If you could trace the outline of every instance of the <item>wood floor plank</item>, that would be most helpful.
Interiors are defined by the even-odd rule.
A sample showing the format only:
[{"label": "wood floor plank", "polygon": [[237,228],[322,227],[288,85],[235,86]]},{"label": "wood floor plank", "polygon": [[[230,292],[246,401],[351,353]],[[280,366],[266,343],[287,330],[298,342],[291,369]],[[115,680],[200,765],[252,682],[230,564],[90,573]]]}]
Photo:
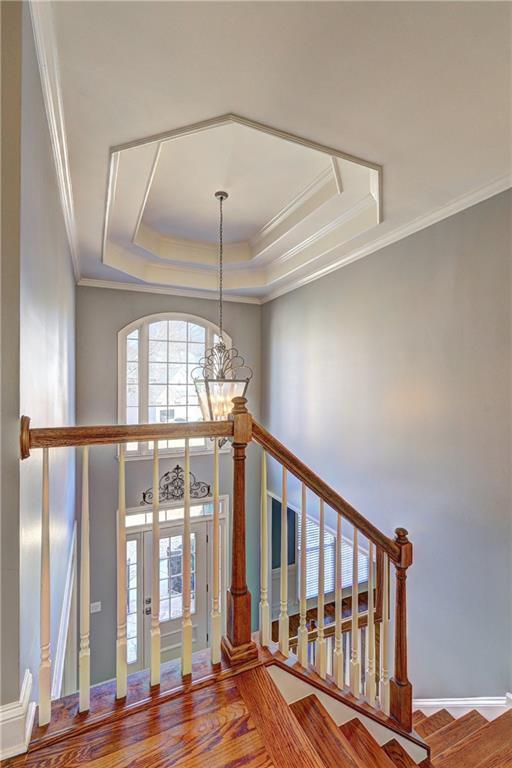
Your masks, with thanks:
[{"label": "wood floor plank", "polygon": [[393,739],[382,746],[383,751],[384,750],[393,763],[396,768],[417,768],[417,764],[396,739]]},{"label": "wood floor plank", "polygon": [[312,694],[291,704],[290,708],[327,768],[337,765],[341,765],[348,768],[362,768],[362,765],[347,739],[341,732],[325,708],[316,696]]},{"label": "wood floor plank", "polygon": [[453,746],[464,739],[472,733],[482,727],[486,725],[488,721],[477,710],[472,710],[461,717],[456,719],[451,723],[425,738],[425,740],[431,749],[431,759],[437,755]]},{"label": "wood floor plank", "polygon": [[426,718],[415,726],[416,733],[424,739],[454,721],[455,719],[446,709],[442,709]]},{"label": "wood floor plank", "polygon": [[510,740],[511,743],[505,745],[497,751],[493,753],[490,757],[486,757],[483,762],[480,763],[477,768],[512,768],[512,734]]},{"label": "wood floor plank", "polygon": [[347,738],[365,768],[395,768],[394,763],[357,717],[341,725],[340,729]]},{"label": "wood floor plank", "polygon": [[476,731],[453,747],[439,754],[434,760],[435,768],[482,768],[487,765],[486,760],[490,761],[493,755],[503,749],[510,748],[512,737],[512,708],[505,713]]},{"label": "wood floor plank", "polygon": [[242,697],[273,762],[280,768],[324,768],[323,764],[295,718],[287,704],[264,667],[259,667],[241,674],[235,678],[239,690]]}]

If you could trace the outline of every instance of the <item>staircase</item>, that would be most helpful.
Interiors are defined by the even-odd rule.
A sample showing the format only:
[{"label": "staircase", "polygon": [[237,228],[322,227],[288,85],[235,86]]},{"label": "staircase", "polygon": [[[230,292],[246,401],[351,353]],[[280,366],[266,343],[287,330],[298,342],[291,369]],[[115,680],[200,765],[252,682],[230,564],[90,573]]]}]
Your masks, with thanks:
[{"label": "staircase", "polygon": [[[244,398],[235,398],[231,417],[227,421],[32,429],[28,417],[21,417],[21,456],[27,460],[32,450],[42,449],[41,582],[39,697],[36,721],[27,753],[3,762],[4,768],[107,768],[169,766],[221,768],[318,768],[339,766],[345,768],[512,768],[512,710],[490,723],[474,711],[455,721],[445,710],[428,717],[412,710],[412,686],[408,678],[407,631],[407,574],[414,558],[406,530],[398,528],[394,539],[387,537],[249,415]],[[150,668],[128,675],[127,655],[126,514],[126,443],[140,441],[153,442],[153,488],[159,487],[159,440],[180,439],[184,444],[184,478],[190,477],[190,440],[198,436],[213,440],[212,551],[211,635],[208,649],[193,653],[191,591],[190,484],[184,483],[183,507],[181,659],[161,663],[159,546],[152,547]],[[51,701],[50,574],[50,450],[64,446],[81,447],[82,461],[79,690],[70,697]],[[119,445],[117,552],[117,622],[115,679],[91,687],[89,599],[90,564],[89,507],[89,451],[106,443]],[[302,503],[295,519],[305,543],[307,512],[311,503],[319,510],[318,589],[314,633],[309,631],[306,586],[307,547],[301,547],[297,564],[300,574],[300,613],[290,616],[288,593],[288,492],[290,476],[300,483]],[[273,643],[269,595],[270,547],[267,502],[267,465],[274,461],[282,479],[280,611]],[[219,440],[233,440],[233,490],[230,588],[221,600],[219,565],[224,554],[219,533]],[[262,459],[260,541],[245,541],[245,453],[250,442],[258,444]],[[251,634],[251,596],[246,582],[246,546],[260,548],[261,578],[259,633]],[[334,561],[334,601],[326,611],[324,546],[324,512],[327,507],[337,514]],[[350,542],[350,596],[342,584],[343,542]],[[152,498],[152,543],[160,540],[159,493]],[[358,561],[362,551],[368,563],[367,581],[360,591]]]},{"label": "staircase", "polygon": [[257,665],[223,678],[218,677],[169,699],[153,703],[130,713],[98,720],[85,732],[71,734],[37,745],[26,754],[3,762],[1,768],[120,768],[126,766],[148,767],[209,768],[329,768],[464,768],[512,768],[512,709],[490,723],[475,710],[456,720],[444,709],[427,718],[420,712],[414,712],[415,740],[422,736],[431,756],[417,763],[404,746],[403,735],[377,733],[367,720],[365,725],[354,711],[341,725],[337,724],[315,693],[288,703],[269,673],[264,654]]}]

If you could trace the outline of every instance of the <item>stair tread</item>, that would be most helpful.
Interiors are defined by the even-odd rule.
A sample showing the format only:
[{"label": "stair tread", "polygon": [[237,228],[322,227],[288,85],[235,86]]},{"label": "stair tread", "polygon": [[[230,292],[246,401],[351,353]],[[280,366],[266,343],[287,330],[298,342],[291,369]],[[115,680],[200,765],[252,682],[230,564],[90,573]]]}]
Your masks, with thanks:
[{"label": "stair tread", "polygon": [[420,722],[425,719],[426,719],[426,717],[425,713],[421,710],[415,710],[413,713],[413,717],[412,719],[414,728],[419,722]]},{"label": "stair tread", "polygon": [[417,768],[417,764],[396,739],[393,739],[384,744],[382,748],[391,760],[396,768]]},{"label": "stair tread", "polygon": [[317,751],[322,760],[322,764],[328,768],[336,765],[345,768],[365,768],[364,764],[360,762],[348,740],[340,731],[326,709],[315,695],[311,695],[292,703],[290,708],[306,735]]},{"label": "stair tread", "polygon": [[424,739],[430,747],[432,757],[448,749],[464,739],[472,733],[487,724],[486,718],[474,709],[428,736]]},{"label": "stair tread", "polygon": [[366,768],[395,768],[395,764],[360,721],[355,718],[340,726],[341,732],[345,735],[365,767]]},{"label": "stair tread", "polygon": [[299,765],[309,768],[324,768],[324,765],[304,731],[298,724],[283,696],[277,688],[265,667],[260,666],[236,676],[236,685],[273,762],[277,766],[284,768],[295,768]]},{"label": "stair tread", "polygon": [[492,765],[491,761],[495,754],[512,749],[512,708],[499,717],[480,728],[452,747],[437,755],[435,762],[436,768],[483,768]]},{"label": "stair tread", "polygon": [[511,743],[505,745],[490,756],[485,757],[483,761],[478,764],[477,768],[512,768],[512,735],[509,740]]},{"label": "stair tread", "polygon": [[442,709],[426,718],[415,726],[415,731],[424,739],[454,721],[455,719],[446,709]]}]

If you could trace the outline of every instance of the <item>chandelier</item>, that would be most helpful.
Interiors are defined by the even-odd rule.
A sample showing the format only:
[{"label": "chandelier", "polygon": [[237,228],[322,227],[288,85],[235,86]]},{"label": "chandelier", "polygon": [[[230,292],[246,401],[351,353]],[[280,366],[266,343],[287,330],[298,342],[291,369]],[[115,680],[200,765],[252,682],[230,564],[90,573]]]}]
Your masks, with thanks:
[{"label": "chandelier", "polygon": [[224,191],[217,191],[214,196],[219,202],[219,328],[218,337],[213,346],[205,351],[205,356],[201,359],[198,367],[193,370],[191,375],[195,385],[204,421],[226,420],[231,412],[233,398],[237,396],[245,396],[253,371],[246,363],[235,347],[227,348],[223,334],[223,203],[228,197],[228,193]]}]

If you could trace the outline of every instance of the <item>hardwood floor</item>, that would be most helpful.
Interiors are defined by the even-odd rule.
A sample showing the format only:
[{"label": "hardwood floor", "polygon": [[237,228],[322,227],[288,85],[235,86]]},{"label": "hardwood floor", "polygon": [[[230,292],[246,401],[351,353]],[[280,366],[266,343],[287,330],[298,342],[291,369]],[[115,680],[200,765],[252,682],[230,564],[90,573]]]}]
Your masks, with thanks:
[{"label": "hardwood floor", "polygon": [[112,723],[97,727],[89,733],[80,734],[2,763],[3,768],[119,768],[130,765],[139,768],[165,768],[173,766],[220,768],[274,768],[274,764],[237,685],[236,678],[230,678],[190,692]]}]

